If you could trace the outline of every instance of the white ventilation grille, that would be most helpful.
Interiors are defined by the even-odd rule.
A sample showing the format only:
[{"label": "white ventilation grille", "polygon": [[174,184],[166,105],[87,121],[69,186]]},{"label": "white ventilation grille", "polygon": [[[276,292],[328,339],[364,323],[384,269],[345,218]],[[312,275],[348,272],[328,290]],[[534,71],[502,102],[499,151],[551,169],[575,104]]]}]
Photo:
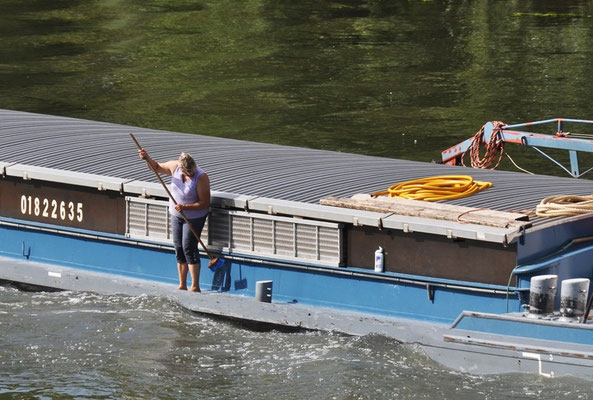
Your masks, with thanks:
[{"label": "white ventilation grille", "polygon": [[[202,240],[209,248],[223,250],[233,253],[246,254],[282,260],[298,261],[335,266],[342,266],[342,229],[340,224],[232,210],[213,208],[202,232]],[[161,241],[172,242],[167,201],[127,197],[127,218],[126,233],[130,237]]]},{"label": "white ventilation grille", "polygon": [[168,202],[164,201],[139,198],[126,197],[126,233],[129,237],[159,240],[163,240],[168,242],[172,242],[172,238],[170,230],[168,207]]},{"label": "white ventilation grille", "polygon": [[313,263],[337,266],[342,265],[342,229],[340,224],[271,215],[220,209],[211,209],[209,221],[210,225],[209,229],[210,239],[208,244],[232,252],[255,255],[285,260],[315,262]]}]

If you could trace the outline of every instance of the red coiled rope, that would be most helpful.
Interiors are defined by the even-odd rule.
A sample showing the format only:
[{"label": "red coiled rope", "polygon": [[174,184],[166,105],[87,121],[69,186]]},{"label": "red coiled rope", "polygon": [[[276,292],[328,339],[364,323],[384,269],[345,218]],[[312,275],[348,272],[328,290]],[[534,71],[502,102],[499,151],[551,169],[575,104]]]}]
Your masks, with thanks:
[{"label": "red coiled rope", "polygon": [[481,145],[483,140],[484,130],[484,126],[475,134],[467,150],[462,154],[461,161],[463,166],[465,166],[464,160],[466,152],[470,151],[471,168],[488,169],[493,164],[498,152],[498,159],[495,166],[490,169],[496,169],[500,164],[504,151],[504,142],[499,134],[499,133],[506,124],[500,121],[492,121],[494,128],[489,143],[485,144],[485,149],[484,157],[480,156]]}]

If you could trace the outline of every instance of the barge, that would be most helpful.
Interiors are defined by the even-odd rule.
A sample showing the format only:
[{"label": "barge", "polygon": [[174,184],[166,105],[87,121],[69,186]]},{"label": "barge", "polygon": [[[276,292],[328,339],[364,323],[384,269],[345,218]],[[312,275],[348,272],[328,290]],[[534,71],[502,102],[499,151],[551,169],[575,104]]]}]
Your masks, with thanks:
[{"label": "barge", "polygon": [[[190,310],[212,315],[306,329],[336,331],[354,335],[378,334],[420,346],[427,355],[450,369],[477,374],[517,372],[539,374],[546,377],[569,375],[591,380],[593,376],[593,324],[586,322],[586,307],[560,291],[564,284],[578,283],[577,298],[587,300],[592,271],[592,221],[589,214],[542,219],[530,213],[544,197],[554,194],[590,195],[593,191],[593,181],[489,170],[469,170],[454,166],[365,156],[155,130],[62,117],[0,109],[0,280],[57,289],[134,295],[145,293],[171,297]],[[175,159],[181,151],[189,152],[208,173],[213,187],[211,210],[201,238],[208,249],[226,260],[220,269],[209,270],[207,253],[201,250],[200,294],[177,290],[177,276],[167,210],[167,194],[139,157],[128,133],[133,133],[157,160]],[[468,197],[445,201],[434,206],[415,201],[360,200],[357,194],[381,191],[395,183],[427,176],[461,174],[492,183],[492,187]],[[375,270],[375,253],[380,249],[383,267]]]}]

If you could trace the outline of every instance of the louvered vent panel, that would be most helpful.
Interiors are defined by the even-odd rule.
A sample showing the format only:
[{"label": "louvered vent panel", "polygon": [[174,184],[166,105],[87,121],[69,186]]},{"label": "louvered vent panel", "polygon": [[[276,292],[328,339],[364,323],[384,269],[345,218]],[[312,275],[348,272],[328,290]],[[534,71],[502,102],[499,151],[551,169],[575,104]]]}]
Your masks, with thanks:
[{"label": "louvered vent panel", "polygon": [[168,207],[164,207],[160,205],[147,204],[148,218],[148,224],[147,222],[148,230],[147,235],[151,237],[169,239],[170,237],[169,233],[170,229]]},{"label": "louvered vent panel", "polygon": [[128,202],[127,223],[127,233],[133,236],[146,236],[146,204]]},{"label": "louvered vent panel", "polygon": [[317,251],[318,247],[317,234],[317,227],[309,225],[296,225],[296,241],[297,245],[296,256],[309,259],[317,259]]},{"label": "louvered vent panel", "polygon": [[210,221],[210,217],[207,217],[204,226],[201,233],[201,239],[203,243],[208,244],[209,244],[209,237]]},{"label": "louvered vent panel", "polygon": [[126,198],[127,210],[127,235],[131,237],[142,238],[154,240],[163,240],[168,242],[172,241],[171,236],[168,209],[168,203],[164,201],[128,197]]},{"label": "louvered vent panel", "polygon": [[230,216],[229,214],[212,211],[208,219],[208,243],[215,247],[220,247],[225,248],[229,246],[229,224]]},{"label": "louvered vent panel", "polygon": [[267,254],[274,254],[274,220],[269,220],[253,218],[253,242],[254,248],[252,249],[256,252],[261,252]]},{"label": "louvered vent panel", "polygon": [[277,254],[291,257],[295,257],[294,240],[295,240],[294,233],[294,223],[285,222],[279,221],[275,221],[276,249]]},{"label": "louvered vent panel", "polygon": [[251,250],[251,218],[237,215],[231,215],[232,220],[231,243],[233,249],[246,250]]},{"label": "louvered vent panel", "polygon": [[[253,255],[282,260],[299,261],[335,265],[341,265],[342,260],[341,243],[341,228],[339,224],[240,211],[214,208],[212,209],[202,232],[201,240],[213,249],[221,249],[232,253]],[[128,236],[171,242],[170,220],[167,201],[128,197],[127,202],[127,232]]]},{"label": "louvered vent panel", "polygon": [[325,227],[319,227],[319,242],[320,246],[319,251],[320,260],[325,261],[329,261],[339,259],[341,255],[341,238],[340,233],[338,229],[329,228]]}]

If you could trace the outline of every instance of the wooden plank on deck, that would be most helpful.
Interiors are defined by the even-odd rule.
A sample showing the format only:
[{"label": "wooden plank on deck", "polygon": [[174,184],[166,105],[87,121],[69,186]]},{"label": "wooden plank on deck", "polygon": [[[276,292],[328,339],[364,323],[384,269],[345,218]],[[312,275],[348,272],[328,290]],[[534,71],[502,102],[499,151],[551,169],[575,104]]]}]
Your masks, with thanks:
[{"label": "wooden plank on deck", "polygon": [[383,196],[375,197],[364,194],[359,194],[349,198],[330,196],[321,199],[319,204],[331,206],[386,213],[388,212],[400,215],[475,224],[503,228],[530,226],[528,215],[524,214],[461,206],[442,203],[437,203]]}]

